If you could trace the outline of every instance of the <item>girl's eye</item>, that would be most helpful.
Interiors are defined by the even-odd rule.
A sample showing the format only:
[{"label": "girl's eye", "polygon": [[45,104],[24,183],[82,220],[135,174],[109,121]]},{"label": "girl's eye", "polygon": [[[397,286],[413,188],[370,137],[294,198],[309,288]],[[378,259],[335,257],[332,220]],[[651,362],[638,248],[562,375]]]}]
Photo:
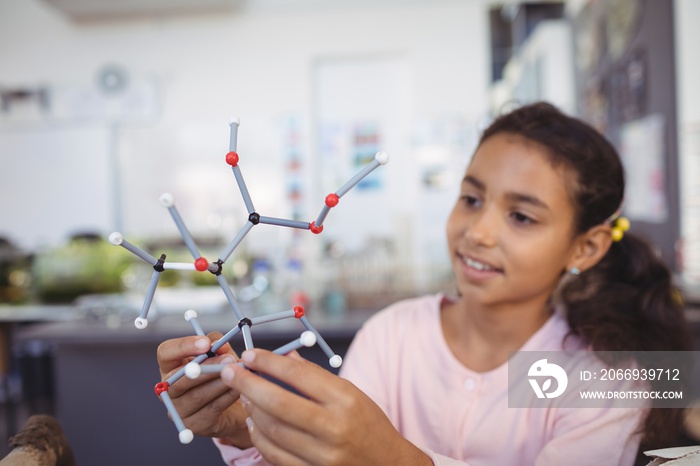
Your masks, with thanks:
[{"label": "girl's eye", "polygon": [[526,215],[519,212],[512,212],[511,216],[517,223],[522,224],[532,224],[536,223],[535,220]]},{"label": "girl's eye", "polygon": [[477,197],[469,195],[463,195],[461,198],[466,205],[469,206],[478,206],[480,201]]}]

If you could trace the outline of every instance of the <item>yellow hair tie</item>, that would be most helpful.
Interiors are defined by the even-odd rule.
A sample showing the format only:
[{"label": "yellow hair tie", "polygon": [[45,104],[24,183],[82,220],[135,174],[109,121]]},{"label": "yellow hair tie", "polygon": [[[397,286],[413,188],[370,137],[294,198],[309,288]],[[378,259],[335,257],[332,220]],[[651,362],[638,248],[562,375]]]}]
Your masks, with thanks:
[{"label": "yellow hair tie", "polygon": [[612,229],[612,237],[613,241],[617,242],[621,240],[624,236],[624,232],[630,229],[630,222],[627,218],[623,217],[618,217],[614,222]]}]

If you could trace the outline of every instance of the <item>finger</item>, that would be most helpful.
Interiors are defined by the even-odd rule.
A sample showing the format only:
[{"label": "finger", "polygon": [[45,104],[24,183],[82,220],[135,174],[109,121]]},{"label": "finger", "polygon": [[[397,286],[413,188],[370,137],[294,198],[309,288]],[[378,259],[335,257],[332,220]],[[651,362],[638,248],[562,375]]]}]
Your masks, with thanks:
[{"label": "finger", "polygon": [[[208,420],[217,419],[221,414],[232,406],[235,405],[239,398],[239,394],[230,389],[222,391],[218,386],[206,385],[207,386],[198,387],[188,392],[177,400],[172,400],[180,416],[183,420],[199,418]],[[208,429],[213,426],[203,426]]]},{"label": "finger", "polygon": [[[243,408],[240,403],[238,394],[229,389],[221,395],[202,405],[200,409],[180,416],[189,428],[196,432],[204,432],[214,436],[218,436],[223,432],[229,432],[235,429],[236,426],[229,426],[228,423],[234,423],[235,418],[241,422],[247,416]],[[230,410],[231,415],[222,415],[226,410]]]},{"label": "finger", "polygon": [[[228,342],[223,344],[220,348],[216,350],[216,354],[220,355],[225,354],[236,354]],[[212,343],[214,343],[221,339],[224,335],[220,332],[215,332],[211,332],[207,335],[210,339]]]},{"label": "finger", "polygon": [[[191,355],[179,361],[179,365],[166,374],[162,372],[171,364],[161,364],[161,374],[162,380],[166,380],[172,384],[184,376],[185,374],[184,366],[193,361],[201,365],[214,363],[216,356],[210,350],[206,352],[200,352],[194,356]],[[228,343],[217,349],[216,354],[220,356],[230,355],[237,360],[238,356]],[[187,345],[188,341],[175,340],[171,340],[163,345],[162,354],[166,354],[166,350],[172,350],[173,344],[178,344],[182,347]],[[222,337],[219,332],[213,332],[207,335],[211,344]],[[203,348],[206,347],[203,342],[205,340],[199,340],[194,342],[195,347]],[[173,365],[178,362],[172,361]],[[209,379],[214,378],[210,376]]]},{"label": "finger", "polygon": [[286,354],[286,356],[299,361],[304,361],[305,359],[298,353],[299,352],[295,350],[291,352]]},{"label": "finger", "polygon": [[226,366],[222,373],[222,379],[227,385],[245,397],[259,409],[262,409],[281,420],[295,427],[317,432],[322,426],[317,425],[320,421],[321,407],[313,401],[300,396],[236,364]]},{"label": "finger", "polygon": [[[169,389],[169,396],[174,400],[195,389],[193,402],[200,399],[211,399],[222,394],[230,388],[222,383],[218,373],[202,373],[196,379],[191,379],[186,376],[182,376],[173,381]],[[223,355],[210,358],[202,362],[201,365],[220,364],[229,364],[236,361],[235,356],[231,355]],[[181,368],[179,368],[166,375],[166,380],[174,375]]]},{"label": "finger", "polygon": [[251,418],[247,418],[248,430],[251,440],[263,457],[271,464],[289,466],[308,466],[308,463],[300,458],[281,447],[274,441],[274,437],[267,435],[255,424],[255,420]]},{"label": "finger", "polygon": [[302,358],[298,359],[275,354],[264,350],[255,349],[244,352],[241,356],[241,361],[251,370],[263,373],[294,388],[306,396],[321,403],[326,403],[334,400],[338,391],[342,388],[343,380],[317,365]]},{"label": "finger", "polygon": [[167,374],[180,367],[185,359],[205,353],[211,348],[211,342],[209,338],[205,336],[190,336],[167,340],[159,345],[157,351],[157,358],[162,380]]},{"label": "finger", "polygon": [[213,382],[196,387],[188,392],[179,399],[177,405],[180,412],[180,416],[184,419],[197,415],[205,415],[220,414],[236,402],[239,398],[239,394],[225,386],[221,387],[222,384]]},{"label": "finger", "polygon": [[260,437],[262,441],[269,442],[270,444],[269,448],[277,448],[297,458],[305,461],[315,463],[311,459],[318,456],[318,453],[322,450],[320,446],[314,446],[319,443],[318,438],[302,431],[257,407],[243,396],[241,399],[242,405],[246,411],[249,419],[253,421],[255,434]]}]

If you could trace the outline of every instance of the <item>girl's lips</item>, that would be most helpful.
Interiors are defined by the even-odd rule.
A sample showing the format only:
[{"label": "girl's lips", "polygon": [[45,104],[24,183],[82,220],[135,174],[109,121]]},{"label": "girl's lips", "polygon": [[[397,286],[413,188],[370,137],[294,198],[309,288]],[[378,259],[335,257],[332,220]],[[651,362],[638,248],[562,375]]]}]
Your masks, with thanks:
[{"label": "girl's lips", "polygon": [[461,261],[467,268],[472,269],[479,272],[483,272],[502,273],[503,270],[488,262],[473,256],[464,255],[458,253],[457,255]]},{"label": "girl's lips", "polygon": [[475,284],[484,283],[490,280],[503,275],[503,270],[495,267],[489,263],[483,262],[472,257],[458,254],[460,268],[454,271],[459,275],[460,275],[467,281]]}]

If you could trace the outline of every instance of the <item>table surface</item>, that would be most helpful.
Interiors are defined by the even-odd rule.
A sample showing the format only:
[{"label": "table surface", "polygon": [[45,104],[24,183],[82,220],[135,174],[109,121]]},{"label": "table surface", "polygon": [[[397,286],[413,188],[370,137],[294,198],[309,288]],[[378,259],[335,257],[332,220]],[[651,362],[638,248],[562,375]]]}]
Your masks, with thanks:
[{"label": "table surface", "polygon": [[[145,329],[137,329],[133,324],[135,315],[108,315],[97,318],[71,309],[59,309],[51,307],[43,310],[21,311],[13,318],[8,317],[5,321],[35,321],[33,325],[22,326],[15,329],[13,339],[17,342],[36,340],[62,344],[110,344],[122,342],[131,343],[158,341],[195,334],[193,327],[182,315],[162,315],[149,322]],[[351,338],[374,311],[364,310],[353,310],[338,316],[329,316],[323,313],[307,313],[306,317],[324,338]],[[269,339],[294,338],[306,329],[297,319],[288,318],[283,320],[264,323],[253,326],[251,330],[254,337]],[[198,320],[205,333],[217,331],[225,334],[239,323],[232,311],[208,314],[199,315]],[[0,310],[0,321],[4,311]]]},{"label": "table surface", "polygon": [[83,313],[75,306],[71,305],[28,304],[30,305],[0,305],[0,323],[5,322],[41,322],[46,321],[50,322],[61,321],[73,321],[82,317]]}]

